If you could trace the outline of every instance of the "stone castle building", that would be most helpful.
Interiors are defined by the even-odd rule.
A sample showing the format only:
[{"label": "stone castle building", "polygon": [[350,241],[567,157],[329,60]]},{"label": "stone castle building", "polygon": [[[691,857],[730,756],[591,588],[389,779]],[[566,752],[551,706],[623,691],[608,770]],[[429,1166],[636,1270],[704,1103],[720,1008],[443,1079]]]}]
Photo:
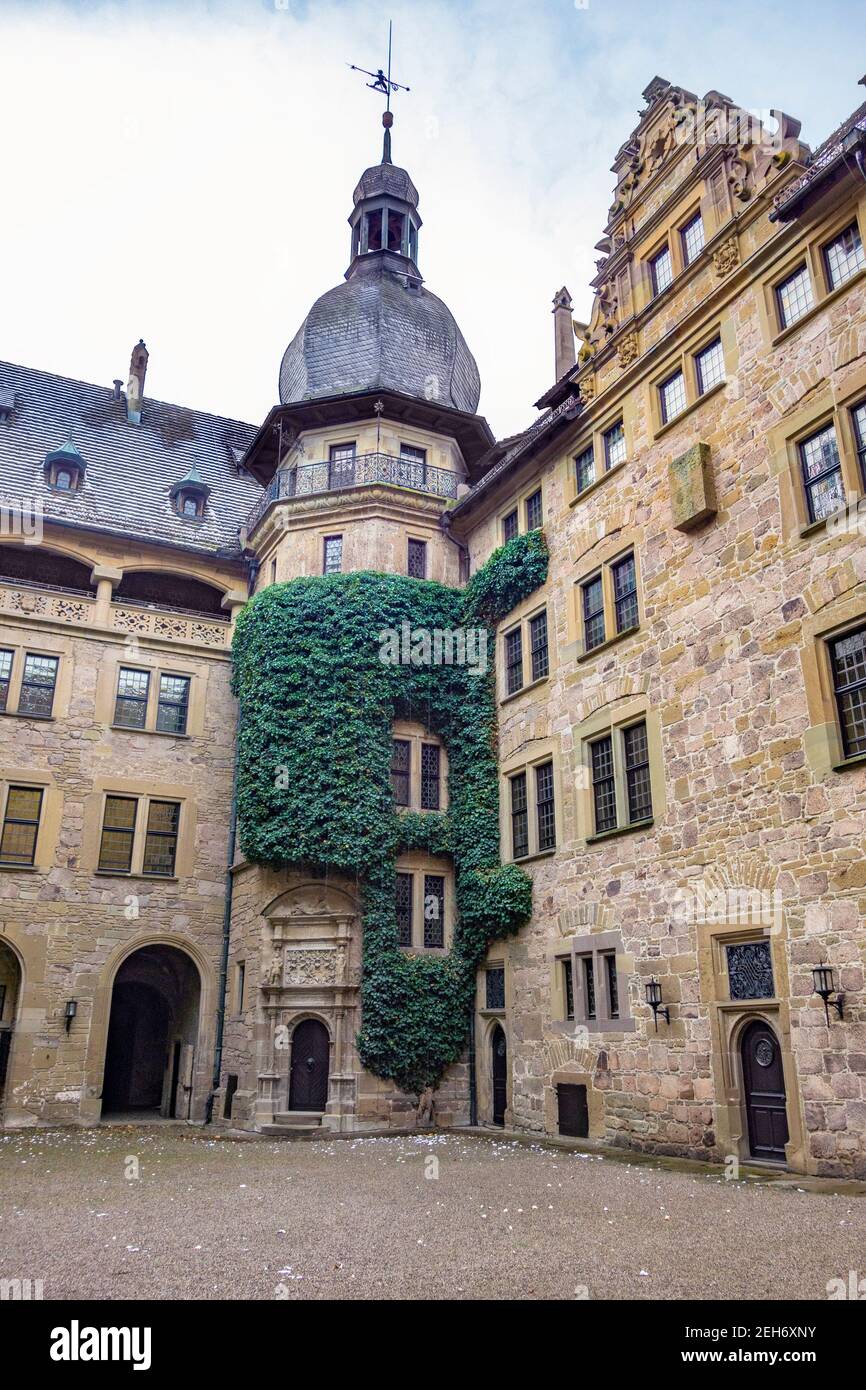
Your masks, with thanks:
[{"label": "stone castle building", "polygon": [[[356,884],[247,861],[239,848],[234,798],[237,708],[230,687],[233,623],[251,595],[299,577],[369,569],[462,587],[499,546],[541,526],[550,554],[547,582],[500,621],[495,644],[502,861],[522,864],[533,878],[533,917],[518,933],[491,946],[479,976],[469,1048],[432,1097],[437,1123],[499,1125],[670,1154],[776,1162],[804,1172],[866,1176],[866,859],[866,522],[858,508],[866,486],[866,105],[812,154],[784,113],[769,132],[717,91],[702,98],[654,78],[637,126],[614,158],[615,195],[602,236],[590,323],[575,325],[567,289],[554,297],[555,380],[526,432],[498,443],[478,411],[479,371],[454,319],[420,274],[418,192],[387,155],[355,188],[345,281],[318,298],[282,358],[278,402],[260,428],[152,400],[145,392],[146,346],[134,347],[128,382],[109,389],[0,363],[0,738],[0,1068],[4,1124],[94,1123],[109,1115],[168,1116],[270,1133],[371,1130],[415,1124],[418,1098],[365,1070],[358,1057],[363,957]],[[447,953],[456,926],[452,863],[416,850],[397,861],[399,939],[406,951]],[[395,803],[419,812],[448,809],[448,750],[434,728],[408,720],[393,727]],[[427,931],[423,904],[432,892],[443,908],[437,930]]]}]

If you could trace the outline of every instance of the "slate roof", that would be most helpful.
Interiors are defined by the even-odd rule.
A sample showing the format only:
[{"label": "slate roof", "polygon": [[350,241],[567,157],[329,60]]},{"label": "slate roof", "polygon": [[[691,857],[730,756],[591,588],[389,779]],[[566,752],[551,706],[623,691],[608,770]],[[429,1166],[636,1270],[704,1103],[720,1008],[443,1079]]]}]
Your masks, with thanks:
[{"label": "slate roof", "polygon": [[283,357],[279,378],[280,400],[285,404],[369,390],[389,389],[471,413],[476,411],[480,394],[480,378],[477,365],[450,310],[444,302],[421,285],[409,288],[406,277],[391,270],[377,254],[357,265],[350,278],[317,299]]},{"label": "slate roof", "polygon": [[[256,432],[252,425],[144,397],[141,425],[127,423],[125,397],[116,400],[112,389],[0,361],[0,394],[12,392],[15,405],[6,421],[0,415],[0,500],[40,499],[45,519],[233,558],[240,555],[239,528],[261,493],[261,486],[250,477],[237,474],[237,462]],[[47,485],[44,467],[45,454],[63,447],[70,438],[86,464],[80,492],[58,493]],[[203,519],[182,519],[173,509],[170,490],[193,469],[210,490]]]},{"label": "slate roof", "polygon": [[[790,184],[777,196],[771,220],[788,220],[796,215],[807,197],[842,165],[845,155],[843,144],[846,137],[853,132],[860,132],[861,138],[866,137],[866,101],[842,122],[839,126],[811,155],[804,173]],[[851,158],[850,169],[854,170],[854,162]]]}]

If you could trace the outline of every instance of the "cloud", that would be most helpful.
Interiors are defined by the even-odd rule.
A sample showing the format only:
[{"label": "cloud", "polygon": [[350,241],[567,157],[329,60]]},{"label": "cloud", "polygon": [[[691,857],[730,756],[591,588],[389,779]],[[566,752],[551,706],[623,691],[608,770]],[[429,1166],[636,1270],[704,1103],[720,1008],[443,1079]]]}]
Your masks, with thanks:
[{"label": "cloud", "polygon": [[[374,68],[384,61],[386,22],[377,3],[194,2],[4,6],[0,22],[4,75],[0,104],[5,176],[1,259],[5,267],[0,355],[105,384],[126,373],[131,345],[142,335],[152,352],[148,387],[154,396],[259,422],[275,399],[279,358],[316,296],[339,281],[348,263],[350,194],[362,170],[381,156],[380,105],[348,63]],[[748,106],[779,106],[804,119],[804,136],[816,143],[857,103],[856,72],[843,79],[854,7],[828,0],[816,30],[812,5],[727,3],[711,15],[675,0],[662,8],[618,0],[593,0],[582,10],[569,0],[394,3],[395,75],[413,90],[395,99],[394,159],[408,167],[421,195],[420,267],[429,287],[448,302],[480,364],[483,409],[500,435],[529,423],[534,399],[553,381],[552,293],[565,281],[580,319],[590,314],[589,282],[614,183],[608,166],[636,120],[641,90],[656,72],[701,93],[715,86]]]}]

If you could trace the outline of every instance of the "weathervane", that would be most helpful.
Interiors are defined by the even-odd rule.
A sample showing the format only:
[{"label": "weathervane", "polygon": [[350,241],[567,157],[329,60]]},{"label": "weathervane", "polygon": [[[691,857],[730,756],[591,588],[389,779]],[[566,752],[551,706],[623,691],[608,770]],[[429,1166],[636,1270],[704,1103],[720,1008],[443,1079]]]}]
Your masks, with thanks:
[{"label": "weathervane", "polygon": [[409,92],[410,88],[393,80],[391,76],[392,32],[392,21],[389,21],[388,56],[387,75],[381,68],[374,72],[349,64],[351,70],[359,72],[372,78],[371,82],[366,84],[369,88],[386,96],[386,107],[382,117],[382,123],[385,130],[383,146],[383,163],[391,163],[391,140],[390,131],[393,124],[393,115],[390,107],[391,93],[400,90]]}]

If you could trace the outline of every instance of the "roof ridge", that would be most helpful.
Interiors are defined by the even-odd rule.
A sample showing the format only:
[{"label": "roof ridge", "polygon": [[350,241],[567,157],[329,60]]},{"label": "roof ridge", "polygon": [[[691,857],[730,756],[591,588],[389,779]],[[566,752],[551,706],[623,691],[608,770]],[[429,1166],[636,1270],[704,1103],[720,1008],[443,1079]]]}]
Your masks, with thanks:
[{"label": "roof ridge", "polygon": [[[68,376],[62,373],[53,372],[0,358],[0,370],[9,367],[22,372],[35,374],[47,378],[105,393],[109,398],[113,398],[113,389],[82,378]],[[216,414],[215,412],[192,406],[188,406],[145,395],[142,402],[155,406],[160,406],[175,410],[186,410],[196,415],[230,424],[238,425],[245,429],[254,431],[258,428],[253,423],[233,417]]]}]

